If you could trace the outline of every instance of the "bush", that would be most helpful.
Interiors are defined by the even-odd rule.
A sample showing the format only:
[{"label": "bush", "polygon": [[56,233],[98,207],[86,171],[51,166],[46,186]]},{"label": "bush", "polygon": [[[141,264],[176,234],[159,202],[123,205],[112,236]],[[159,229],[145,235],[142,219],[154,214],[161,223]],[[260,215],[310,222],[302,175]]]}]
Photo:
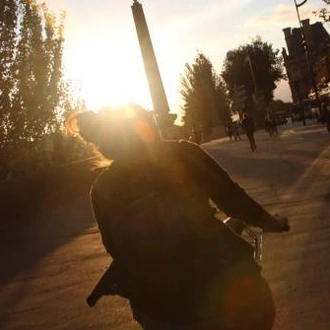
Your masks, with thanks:
[{"label": "bush", "polygon": [[0,207],[1,218],[0,223],[0,232],[9,228],[27,225],[30,221],[34,220],[40,215],[49,213],[53,209],[59,206],[63,201],[69,202],[80,195],[89,191],[92,183],[100,171],[100,169],[93,170],[93,166],[94,158],[89,159],[55,167],[45,167],[29,175],[28,177],[14,178],[3,182],[0,188],[0,198],[1,202]]}]

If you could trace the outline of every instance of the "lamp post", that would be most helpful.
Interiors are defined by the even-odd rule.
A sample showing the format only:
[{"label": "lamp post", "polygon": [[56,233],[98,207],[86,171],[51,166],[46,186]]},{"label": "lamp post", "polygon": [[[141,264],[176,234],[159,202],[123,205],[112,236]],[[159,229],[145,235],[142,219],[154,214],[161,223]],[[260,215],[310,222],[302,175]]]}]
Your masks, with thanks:
[{"label": "lamp post", "polygon": [[[302,42],[306,55],[310,77],[314,91],[317,104],[320,112],[321,108],[321,104],[318,91],[317,86],[314,75],[313,67],[306,39],[304,33],[299,11],[299,7],[303,6],[307,1],[308,0],[303,0],[302,2],[298,3],[297,4],[297,0],[294,0],[297,16],[299,23],[300,30],[302,39]],[[302,110],[303,112],[303,124],[306,125],[304,115],[304,110]]]},{"label": "lamp post", "polygon": [[247,63],[249,67],[249,71],[251,79],[253,91],[252,92],[252,98],[256,112],[259,112],[259,117],[260,113],[260,112],[263,108],[265,104],[264,99],[265,101],[264,96],[262,92],[258,87],[256,76],[255,67],[252,62],[251,59],[249,50],[247,48],[247,54],[245,59],[245,63]]},{"label": "lamp post", "polygon": [[249,66],[250,73],[252,80],[254,92],[256,95],[257,91],[257,86],[255,74],[253,66],[251,60],[249,51],[247,51],[246,59],[245,59]]},{"label": "lamp post", "polygon": [[298,5],[296,0],[294,0],[296,11],[299,22],[300,27],[302,27],[301,21],[300,17],[299,10],[298,8],[305,4],[307,1],[308,0],[304,0],[300,3]]}]

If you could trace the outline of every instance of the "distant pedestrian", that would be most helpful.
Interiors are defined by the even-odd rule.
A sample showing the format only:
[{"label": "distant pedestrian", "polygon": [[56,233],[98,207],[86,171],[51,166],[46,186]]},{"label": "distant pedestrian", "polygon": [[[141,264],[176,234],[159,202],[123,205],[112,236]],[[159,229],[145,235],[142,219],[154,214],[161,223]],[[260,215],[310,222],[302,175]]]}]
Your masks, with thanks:
[{"label": "distant pedestrian", "polygon": [[276,135],[278,135],[277,125],[276,118],[273,113],[269,112],[268,111],[265,117],[265,129],[269,134],[270,137]]},{"label": "distant pedestrian", "polygon": [[268,132],[269,136],[272,136],[272,132],[273,134],[271,127],[271,121],[269,113],[266,113],[265,119],[264,121],[265,131]]},{"label": "distant pedestrian", "polygon": [[236,122],[233,122],[232,128],[233,136],[235,141],[240,141],[241,139],[240,133],[241,127],[240,122],[238,121],[234,121]]},{"label": "distant pedestrian", "polygon": [[231,118],[229,121],[228,119],[226,130],[226,132],[230,140],[231,141],[232,141],[233,135],[233,124]]},{"label": "distant pedestrian", "polygon": [[325,122],[328,132],[330,132],[330,107],[326,107],[324,114],[324,118]]},{"label": "distant pedestrian", "polygon": [[327,110],[327,106],[325,101],[324,100],[321,104],[320,111],[320,122],[324,124],[325,122],[325,114]]},{"label": "distant pedestrian", "polygon": [[247,136],[249,141],[251,150],[254,152],[257,148],[256,143],[254,138],[255,128],[254,120],[246,113],[244,113],[242,123],[242,128]]},{"label": "distant pedestrian", "polygon": [[202,140],[202,135],[200,130],[194,128],[193,127],[190,135],[188,139],[188,140],[197,144],[201,144]]},{"label": "distant pedestrian", "polygon": [[272,135],[278,135],[277,125],[276,116],[275,117],[274,113],[270,113],[270,122],[272,133]]}]

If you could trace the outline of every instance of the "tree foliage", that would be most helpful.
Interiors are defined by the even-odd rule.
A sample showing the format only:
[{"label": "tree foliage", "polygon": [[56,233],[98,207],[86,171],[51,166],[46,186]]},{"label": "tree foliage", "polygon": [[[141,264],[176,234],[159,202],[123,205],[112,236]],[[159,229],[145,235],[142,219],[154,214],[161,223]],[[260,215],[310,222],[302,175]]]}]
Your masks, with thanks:
[{"label": "tree foliage", "polygon": [[0,4],[0,146],[3,146],[7,141],[10,128],[9,125],[9,117],[11,105],[13,89],[14,87],[14,64],[17,36],[16,28],[18,17],[17,9],[18,9],[16,1],[10,0],[3,0]]},{"label": "tree foliage", "polygon": [[324,2],[324,7],[323,7],[318,10],[313,12],[315,15],[322,19],[325,23],[330,24],[330,0],[322,0],[323,4]]},{"label": "tree foliage", "polygon": [[62,75],[62,57],[64,38],[64,13],[58,18],[48,10],[45,4],[40,4],[35,0],[2,0],[0,6],[0,154],[2,161],[2,177],[4,172],[15,171],[26,172],[47,161],[50,152],[54,150],[53,136],[60,136],[66,111],[72,109],[75,105],[69,105],[69,88]]},{"label": "tree foliage", "polygon": [[183,110],[184,114],[183,119],[187,132],[193,132],[206,138],[210,137],[212,131],[212,127],[224,121],[229,115],[229,108],[225,92],[225,87],[221,79],[216,73],[211,62],[202,52],[198,52],[196,59],[193,64],[186,64],[185,69],[185,73],[181,77],[181,95],[184,102]]},{"label": "tree foliage", "polygon": [[270,104],[271,106],[271,107],[275,113],[285,113],[287,116],[288,117],[290,116],[293,110],[293,103],[291,102],[285,102],[281,100],[277,99],[278,100],[272,100]]},{"label": "tree foliage", "polygon": [[236,49],[231,50],[227,52],[221,75],[226,83],[230,96],[233,96],[237,87],[243,86],[247,95],[247,100],[244,111],[251,111],[255,110],[256,97],[263,100],[265,105],[269,103],[273,98],[273,94],[276,87],[276,82],[284,78],[282,60],[278,49],[274,50],[272,44],[262,41],[261,37],[256,37],[252,42],[241,46]]},{"label": "tree foliage", "polygon": [[57,127],[57,119],[59,99],[61,92],[62,64],[63,26],[63,19],[57,26],[55,18],[47,9],[44,4],[38,5],[35,0],[22,0],[21,5],[19,9],[21,18],[15,63],[16,67],[16,88],[13,94],[13,114],[16,126],[20,136],[20,140],[29,141],[33,141],[55,131]]}]

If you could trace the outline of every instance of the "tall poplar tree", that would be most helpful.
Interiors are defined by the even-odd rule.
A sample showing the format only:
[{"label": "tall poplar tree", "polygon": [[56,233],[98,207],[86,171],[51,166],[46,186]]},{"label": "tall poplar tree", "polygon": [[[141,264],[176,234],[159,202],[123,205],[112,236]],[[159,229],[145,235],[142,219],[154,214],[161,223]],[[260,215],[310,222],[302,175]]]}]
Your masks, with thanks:
[{"label": "tall poplar tree", "polygon": [[40,5],[34,0],[21,0],[20,12],[21,16],[16,62],[17,70],[16,81],[17,81],[12,118],[15,124],[16,132],[19,136],[19,140],[27,141],[31,142],[41,138],[47,134],[55,130],[57,125],[57,107],[61,93],[63,29],[63,21],[56,27],[55,17],[49,12],[44,4]]},{"label": "tall poplar tree", "polygon": [[[8,131],[10,128],[9,121],[9,117],[12,105],[11,100],[14,84],[14,64],[16,45],[17,37],[17,33],[16,29],[17,25],[17,2],[14,0],[2,0],[0,3],[0,145],[3,146],[7,143],[8,137]],[[1,158],[3,158],[4,154],[1,154]],[[0,146],[0,152],[3,151]]]},{"label": "tall poplar tree", "polygon": [[193,64],[186,64],[184,74],[181,78],[181,95],[184,102],[183,111],[184,112],[183,121],[187,131],[198,135],[202,135],[203,139],[208,139],[211,135],[212,131],[212,127],[222,122],[229,112],[229,108],[226,99],[224,86],[221,79],[216,73],[210,60],[201,52],[199,52]]},{"label": "tall poplar tree", "polygon": [[45,4],[41,4],[34,0],[1,0],[0,5],[0,154],[2,161],[0,167],[0,174],[15,168],[26,172],[47,157],[45,147],[51,140],[50,136],[55,132],[59,132],[64,116],[63,104],[68,104],[69,97],[67,85],[62,76],[62,64],[64,17],[63,13],[58,19],[47,8]]}]

